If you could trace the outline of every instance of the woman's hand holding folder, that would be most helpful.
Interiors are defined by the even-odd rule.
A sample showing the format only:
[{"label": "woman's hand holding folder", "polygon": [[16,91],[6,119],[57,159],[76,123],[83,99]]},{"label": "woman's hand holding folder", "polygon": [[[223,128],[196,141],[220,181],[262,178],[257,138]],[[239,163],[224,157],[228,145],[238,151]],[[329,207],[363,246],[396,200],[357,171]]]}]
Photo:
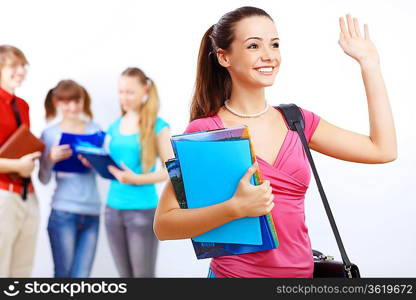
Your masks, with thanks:
[{"label": "woman's hand holding folder", "polygon": [[17,163],[15,170],[20,176],[25,178],[30,177],[31,174],[35,166],[35,160],[39,158],[41,156],[41,152],[37,151],[39,152],[30,153],[25,155],[18,159],[16,159],[16,163]]},{"label": "woman's hand holding folder", "polygon": [[65,144],[63,145],[56,145],[52,146],[50,151],[48,155],[48,157],[52,162],[56,163],[63,160],[70,158],[72,155],[72,150],[70,146],[71,145]]},{"label": "woman's hand holding folder", "polygon": [[82,164],[88,168],[92,168],[93,167],[89,161],[84,157],[80,154],[79,153],[77,157],[81,162]]},{"label": "woman's hand holding folder", "polygon": [[154,232],[159,240],[163,240],[192,238],[222,225],[233,220],[247,216],[251,216],[255,217],[264,215],[271,211],[274,206],[270,184],[267,180],[258,186],[251,185],[250,179],[259,167],[255,162],[240,180],[240,182],[234,194],[229,200],[213,205],[191,209],[180,209],[172,183],[168,182],[162,194],[156,211],[154,225]]},{"label": "woman's hand holding folder", "polygon": [[1,163],[0,164],[0,173],[5,173],[13,180],[17,179],[19,176],[25,178],[29,178],[35,166],[35,160],[39,158],[41,154],[40,150],[35,152],[24,155],[19,158],[0,158]]},{"label": "woman's hand holding folder", "polygon": [[111,174],[121,183],[126,184],[135,184],[137,185],[141,183],[137,179],[140,178],[140,174],[135,173],[130,169],[122,162],[120,164],[122,170],[119,169],[113,166],[108,166],[108,169]]},{"label": "woman's hand holding folder", "polygon": [[270,186],[270,181],[266,180],[260,185],[253,185],[250,183],[250,179],[258,168],[258,164],[256,161],[247,171],[240,181],[234,196],[229,200],[234,212],[236,218],[249,217],[255,217],[264,215],[270,212],[274,206],[272,190]]}]

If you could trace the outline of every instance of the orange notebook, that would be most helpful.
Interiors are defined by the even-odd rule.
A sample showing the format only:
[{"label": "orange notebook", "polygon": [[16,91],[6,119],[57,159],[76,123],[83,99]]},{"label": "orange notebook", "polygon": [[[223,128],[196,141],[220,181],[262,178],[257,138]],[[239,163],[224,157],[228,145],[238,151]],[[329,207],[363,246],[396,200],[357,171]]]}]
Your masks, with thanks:
[{"label": "orange notebook", "polygon": [[30,132],[30,130],[26,124],[22,124],[7,140],[4,144],[0,146],[0,158],[17,159],[27,154],[39,151],[42,152],[44,151],[45,147],[44,143]]}]

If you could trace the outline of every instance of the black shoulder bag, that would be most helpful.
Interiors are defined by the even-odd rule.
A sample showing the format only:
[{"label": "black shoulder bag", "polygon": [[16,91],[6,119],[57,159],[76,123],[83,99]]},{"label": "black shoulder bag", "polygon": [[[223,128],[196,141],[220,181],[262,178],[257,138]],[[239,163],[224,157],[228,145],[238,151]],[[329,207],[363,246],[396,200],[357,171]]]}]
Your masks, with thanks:
[{"label": "black shoulder bag", "polygon": [[333,260],[333,257],[324,255],[320,251],[313,250],[314,264],[314,270],[313,277],[319,278],[320,277],[327,278],[331,277],[352,278],[360,278],[360,273],[358,267],[354,264],[351,263],[347,255],[344,247],[331,210],[316,169],[307,141],[303,131],[305,127],[305,123],[300,109],[294,104],[282,104],[277,107],[281,111],[285,118],[291,131],[297,131],[308,159],[316,181],[320,195],[330,223],[333,232],[342,258],[342,262]]}]

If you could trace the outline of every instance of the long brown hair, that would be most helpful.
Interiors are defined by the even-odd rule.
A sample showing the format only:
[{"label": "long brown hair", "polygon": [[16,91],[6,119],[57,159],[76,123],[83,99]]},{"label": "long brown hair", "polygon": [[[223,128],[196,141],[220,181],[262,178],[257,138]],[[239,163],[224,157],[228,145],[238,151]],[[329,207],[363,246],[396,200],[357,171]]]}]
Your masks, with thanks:
[{"label": "long brown hair", "polygon": [[[148,87],[148,97],[146,101],[141,103],[139,110],[139,142],[142,146],[141,151],[141,161],[143,173],[147,173],[155,163],[158,153],[156,136],[154,130],[158,112],[160,103],[156,86],[153,80],[147,77],[141,69],[134,67],[129,67],[121,73],[121,76],[136,77],[140,84]],[[122,110],[123,116],[126,112]]]},{"label": "long brown hair", "polygon": [[228,70],[219,64],[216,53],[218,49],[228,50],[235,37],[234,32],[235,24],[245,18],[255,16],[263,16],[273,20],[264,10],[255,7],[245,6],[229,12],[222,16],[218,22],[210,27],[204,35],[201,41],[198,58],[194,94],[192,98],[190,113],[190,121],[200,118],[215,115],[224,103],[231,95],[232,82]]},{"label": "long brown hair", "polygon": [[45,112],[45,116],[46,120],[50,120],[56,117],[56,110],[55,101],[80,101],[82,98],[84,101],[83,110],[84,114],[88,116],[91,120],[93,118],[93,114],[91,108],[91,98],[89,94],[83,86],[72,80],[61,80],[55,87],[49,90],[47,94],[44,102]]}]

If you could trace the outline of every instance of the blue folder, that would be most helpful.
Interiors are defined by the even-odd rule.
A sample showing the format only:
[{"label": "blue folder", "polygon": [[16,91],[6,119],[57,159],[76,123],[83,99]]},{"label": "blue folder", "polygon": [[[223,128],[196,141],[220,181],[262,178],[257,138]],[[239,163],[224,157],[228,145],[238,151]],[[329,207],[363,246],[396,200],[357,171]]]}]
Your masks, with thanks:
[{"label": "blue folder", "polygon": [[55,164],[53,170],[63,172],[71,172],[82,173],[88,171],[89,169],[83,165],[81,161],[77,157],[78,153],[76,149],[78,146],[97,147],[101,147],[103,144],[105,136],[105,132],[101,131],[91,134],[82,134],[62,133],[59,145],[69,144],[72,150],[72,156],[65,160],[59,162]]},{"label": "blue folder", "polygon": [[[241,178],[252,164],[250,147],[248,138],[239,140],[219,141],[190,141],[182,140],[174,141],[180,165],[187,203],[188,208],[197,208],[212,205],[226,201],[232,197],[236,189]],[[246,217],[229,222],[203,234],[193,238],[194,241],[202,242],[229,243],[259,245],[263,244],[259,217]],[[250,180],[254,185],[254,179]]]},{"label": "blue folder", "polygon": [[[248,253],[273,249],[278,248],[278,239],[275,240],[266,216],[264,215],[259,217],[263,243],[262,245],[238,244],[219,243],[209,242],[198,242],[191,238],[192,243],[197,259],[201,259],[224,256]],[[165,162],[165,164],[169,173],[170,179],[174,189],[176,197],[181,208],[186,209],[188,208],[184,189],[182,176],[178,159],[174,158]]]},{"label": "blue folder", "polygon": [[100,148],[89,147],[81,146],[76,147],[77,152],[84,156],[90,163],[97,172],[104,178],[112,180],[117,180],[108,170],[108,166],[113,166],[119,169],[121,169],[115,162],[108,153],[106,153],[104,149]]}]

